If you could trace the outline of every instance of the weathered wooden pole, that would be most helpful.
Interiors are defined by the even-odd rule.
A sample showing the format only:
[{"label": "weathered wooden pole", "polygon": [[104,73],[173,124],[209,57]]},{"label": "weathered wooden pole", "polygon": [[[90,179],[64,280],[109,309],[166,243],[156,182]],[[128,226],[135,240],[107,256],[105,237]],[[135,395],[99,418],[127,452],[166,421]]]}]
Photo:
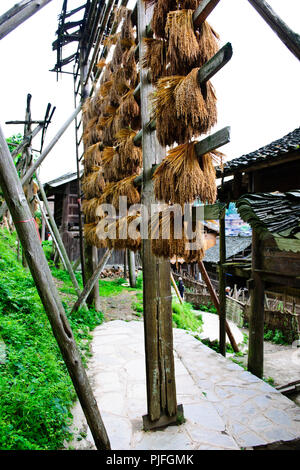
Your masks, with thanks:
[{"label": "weathered wooden pole", "polygon": [[[173,348],[172,314],[171,295],[170,264],[168,260],[154,256],[151,249],[151,242],[149,238],[142,240],[143,288],[144,318],[145,344],[147,392],[147,400],[148,414],[144,418],[144,429],[150,429],[176,421],[177,417],[177,408]],[[148,70],[141,68],[140,73],[140,93],[142,130],[143,166],[142,205],[151,213],[151,206],[155,201],[151,172],[152,165],[161,161],[165,155],[165,151],[158,143],[155,132],[151,132],[146,126],[150,119],[150,113],[149,98],[154,89],[148,80]],[[138,24],[139,58],[141,64],[145,53],[145,44],[144,39],[147,34],[146,30],[153,13],[153,6],[146,9],[144,0],[138,0]]]},{"label": "weathered wooden pole", "polygon": [[21,243],[26,255],[27,262],[56,339],[88,423],[96,445],[97,449],[110,449],[110,443],[95,399],[71,329],[61,302],[39,239],[34,219],[31,213],[6,142],[0,125],[0,184],[14,222]]},{"label": "weathered wooden pole", "polygon": [[[200,261],[198,264],[202,277],[207,287],[210,294],[215,307],[219,315],[220,315],[220,303],[217,295],[214,289],[203,262],[204,261]],[[239,349],[231,330],[227,320],[225,320],[226,330],[228,337],[233,348],[235,352],[239,352]]]},{"label": "weathered wooden pole", "polygon": [[[54,137],[41,154],[39,158],[34,162],[30,168],[23,177],[21,181],[23,186],[29,181],[30,181],[36,171],[58,141],[75,118],[81,110],[81,105],[79,105],[73,112],[66,122],[62,126]],[[7,207],[6,203],[3,203],[0,209],[0,219],[3,215]]]},{"label": "weathered wooden pole", "polygon": [[277,35],[290,51],[300,60],[300,35],[291,30],[287,24],[277,15],[268,3],[264,0],[248,0],[249,2],[266,22]]},{"label": "weathered wooden pole", "polygon": [[92,276],[91,276],[87,282],[85,287],[78,299],[75,303],[72,309],[71,314],[75,311],[79,309],[83,304],[99,279],[100,275],[106,264],[111,255],[113,250],[107,249],[104,254],[102,258],[94,271]]},{"label": "weathered wooden pole", "polygon": [[226,248],[225,225],[225,209],[220,213],[219,224],[219,302],[220,306],[219,319],[219,341],[220,353],[224,356],[226,356],[226,289],[226,274],[224,265],[226,261]]},{"label": "weathered wooden pole", "polygon": [[183,304],[183,300],[181,296],[177,286],[173,275],[171,271],[170,275],[172,284],[178,299],[181,304]]},{"label": "weathered wooden pole", "polygon": [[0,40],[12,31],[31,16],[42,9],[46,5],[52,0],[23,0],[15,5],[9,10],[0,17]]},{"label": "weathered wooden pole", "polygon": [[248,370],[259,378],[263,378],[264,348],[264,300],[265,296],[264,287],[264,283],[259,272],[255,271],[261,268],[260,262],[261,260],[261,241],[257,232],[254,228],[252,234],[252,278],[250,282],[251,300],[251,305],[249,323],[249,333],[248,356]]},{"label": "weathered wooden pole", "polygon": [[136,287],[136,283],[135,264],[135,253],[131,250],[127,249],[128,255],[128,263],[129,279],[130,285],[132,288]]}]

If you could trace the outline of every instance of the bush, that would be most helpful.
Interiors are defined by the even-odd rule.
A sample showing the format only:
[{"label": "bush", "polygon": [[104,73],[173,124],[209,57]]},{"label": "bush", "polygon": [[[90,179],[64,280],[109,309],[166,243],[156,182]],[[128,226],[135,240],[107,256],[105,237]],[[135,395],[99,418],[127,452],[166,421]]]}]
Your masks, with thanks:
[{"label": "bush", "polygon": [[[22,449],[41,450],[50,450],[62,448],[64,440],[70,437],[69,427],[72,418],[70,410],[76,397],[73,386],[31,276],[28,270],[24,269],[18,261],[15,252],[15,237],[0,231],[0,333],[6,346],[6,361],[0,365],[0,448],[4,450],[18,450]],[[67,312],[74,335],[84,360],[89,356],[90,329],[102,322],[102,315],[91,310],[87,312],[80,311],[73,314],[71,318]]]},{"label": "bush", "polygon": [[193,306],[190,304],[185,302],[181,304],[173,302],[172,304],[173,316],[173,321],[177,327],[187,330],[195,331],[199,331],[203,323],[201,316],[196,317],[192,310]]}]

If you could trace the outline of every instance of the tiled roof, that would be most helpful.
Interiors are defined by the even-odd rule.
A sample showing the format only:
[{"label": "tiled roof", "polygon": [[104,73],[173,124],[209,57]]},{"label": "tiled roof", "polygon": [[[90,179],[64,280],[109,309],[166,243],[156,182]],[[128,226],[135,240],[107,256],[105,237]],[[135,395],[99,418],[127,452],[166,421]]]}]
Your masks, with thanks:
[{"label": "tiled roof", "polygon": [[[251,245],[252,241],[252,237],[227,236],[226,237],[226,259],[230,259],[233,256],[243,251]],[[213,247],[209,248],[205,253],[204,262],[217,263],[219,262],[219,238]]]},{"label": "tiled roof", "polygon": [[300,126],[285,136],[257,150],[227,162],[224,165],[224,173],[221,172],[220,168],[217,168],[217,177],[232,175],[233,173],[242,171],[263,162],[275,161],[273,159],[281,158],[285,155],[296,150],[300,149]]},{"label": "tiled roof", "polygon": [[268,233],[277,234],[291,238],[300,238],[300,190],[295,190],[285,193],[270,193],[246,194],[239,199],[236,204],[238,211],[243,220],[248,223],[260,233],[263,235]]}]

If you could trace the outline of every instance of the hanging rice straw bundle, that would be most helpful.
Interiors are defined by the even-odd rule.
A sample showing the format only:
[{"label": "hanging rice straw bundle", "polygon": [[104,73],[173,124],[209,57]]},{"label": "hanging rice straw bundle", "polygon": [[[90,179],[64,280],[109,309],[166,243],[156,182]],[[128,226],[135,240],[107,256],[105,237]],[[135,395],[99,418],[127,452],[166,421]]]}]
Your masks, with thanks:
[{"label": "hanging rice straw bundle", "polygon": [[98,119],[96,116],[88,121],[83,133],[83,141],[86,146],[89,146],[95,143],[95,136],[96,126]]},{"label": "hanging rice straw bundle", "polygon": [[106,231],[108,238],[106,238],[106,243],[109,248],[120,249],[129,249],[135,252],[139,250],[141,246],[141,236],[137,227],[133,234],[128,229],[132,223],[136,221],[140,217],[140,213],[133,215],[128,215],[120,218],[108,225],[107,224]]},{"label": "hanging rice straw bundle", "polygon": [[204,245],[203,226],[198,223],[192,223],[192,230],[188,230],[187,222],[183,222],[181,212],[178,217],[171,206],[161,213],[156,213],[151,219],[151,245],[152,251],[156,256],[170,259],[174,257],[177,259],[180,258],[184,258],[186,262],[193,262],[203,259],[204,253]]},{"label": "hanging rice straw bundle", "polygon": [[87,199],[90,199],[94,197],[100,197],[105,187],[105,182],[103,174],[103,171],[101,167],[93,167],[92,172],[84,177],[83,180],[82,185],[82,189],[84,194]]},{"label": "hanging rice straw bundle", "polygon": [[120,97],[122,97],[130,88],[129,82],[126,78],[125,72],[125,68],[119,67],[118,68],[114,75],[114,80],[113,87],[116,91],[116,94]]},{"label": "hanging rice straw bundle", "polygon": [[91,199],[84,199],[82,202],[82,211],[85,216],[86,220],[87,223],[91,223],[95,221],[96,213],[96,211],[101,202],[100,198],[95,197]]},{"label": "hanging rice straw bundle", "polygon": [[93,223],[85,224],[84,227],[84,237],[88,245],[95,246],[98,248],[103,248],[107,246],[105,242],[105,240],[99,239],[98,235],[97,234],[97,227],[98,223],[96,222],[91,222]]},{"label": "hanging rice straw bundle", "polygon": [[103,41],[103,45],[109,48],[117,43],[120,38],[120,33],[117,33],[110,35]]},{"label": "hanging rice straw bundle", "polygon": [[201,66],[203,65],[218,52],[219,48],[218,41],[219,37],[215,31],[212,28],[207,21],[204,21],[196,33],[198,43],[199,47],[199,56],[197,66]]},{"label": "hanging rice straw bundle", "polygon": [[175,98],[175,104],[178,118],[183,118],[186,125],[191,125],[194,131],[194,135],[200,135],[209,131],[212,126],[216,124],[217,117],[216,98],[212,96],[211,86],[204,86],[207,102],[203,96],[201,88],[198,82],[198,73],[199,69],[195,67],[187,76],[176,88],[174,92]]},{"label": "hanging rice straw bundle", "polygon": [[93,113],[91,106],[91,99],[89,98],[87,98],[84,102],[82,106],[82,114],[83,126],[86,127],[91,119],[95,117],[95,116]]},{"label": "hanging rice straw bundle", "polygon": [[96,66],[97,68],[102,70],[106,65],[106,60],[104,59],[102,59],[98,62],[97,62]]},{"label": "hanging rice straw bundle", "polygon": [[199,4],[199,0],[181,0],[180,3],[181,8],[184,9],[189,9],[196,10]]},{"label": "hanging rice straw bundle", "polygon": [[186,125],[185,121],[177,117],[175,98],[174,92],[177,86],[184,80],[185,76],[173,76],[169,77],[164,77],[159,80],[156,85],[156,90],[152,97],[153,116],[156,120],[156,131],[158,140],[162,146],[169,146],[176,142],[180,144],[191,139],[193,135],[193,130],[191,125]]},{"label": "hanging rice straw bundle", "polygon": [[[134,94],[134,89],[132,89],[127,92],[121,99],[117,114],[120,120],[125,122],[129,126],[132,122],[133,124],[135,118],[137,118],[140,114],[140,109],[138,104],[135,99]],[[122,127],[116,125],[116,129],[118,126],[118,131],[122,129],[123,125]]]},{"label": "hanging rice straw bundle", "polygon": [[142,67],[150,69],[151,73],[151,79],[154,84],[158,79],[165,75],[166,65],[165,44],[162,39],[144,38],[146,46],[146,51],[142,63]]},{"label": "hanging rice straw bundle", "polygon": [[100,86],[98,93],[100,96],[106,98],[109,94],[113,84],[113,80],[108,80],[110,81],[107,81]]},{"label": "hanging rice straw bundle", "polygon": [[166,34],[168,38],[167,61],[169,64],[169,74],[184,73],[188,73],[190,69],[196,67],[199,63],[200,50],[198,41],[194,30],[193,19],[193,10],[178,10],[169,12],[168,15],[166,25]]},{"label": "hanging rice straw bundle", "polygon": [[[112,74],[111,63],[109,62],[105,67],[100,79],[100,84],[102,84],[106,82],[111,80],[112,78]],[[99,69],[102,69],[100,66]]]},{"label": "hanging rice straw bundle", "polygon": [[139,175],[132,175],[127,177],[120,181],[114,184],[113,192],[112,203],[117,210],[119,207],[119,197],[127,197],[127,203],[129,206],[134,204],[138,204],[140,201],[140,193],[134,185],[134,179]]},{"label": "hanging rice straw bundle", "polygon": [[97,143],[87,148],[84,155],[84,163],[85,173],[87,174],[92,171],[93,166],[94,167],[101,167],[102,153],[100,149],[99,142],[97,142]]},{"label": "hanging rice straw bundle", "polygon": [[118,152],[120,156],[120,168],[128,174],[133,173],[137,174],[142,166],[142,149],[134,144],[134,137],[136,136],[136,132],[131,129],[123,129],[116,134],[116,139],[118,143]]},{"label": "hanging rice straw bundle", "polygon": [[132,12],[132,11],[127,9],[127,10],[124,15],[124,19],[121,30],[121,40],[123,40],[125,45],[126,40],[128,44],[131,43],[130,48],[134,43],[134,32],[131,18]]},{"label": "hanging rice straw bundle", "polygon": [[217,123],[217,100],[214,88],[210,81],[206,83],[206,84],[202,89],[203,95],[205,99],[206,105],[207,110],[209,118],[209,128],[213,126]]},{"label": "hanging rice straw bundle", "polygon": [[116,171],[115,167],[114,162],[116,151],[117,150],[113,147],[105,147],[102,154],[102,164],[104,172],[104,176],[105,180],[111,181],[116,179]]},{"label": "hanging rice straw bundle", "polygon": [[136,85],[138,75],[135,57],[135,51],[136,47],[132,45],[132,47],[124,52],[122,58],[122,63],[126,80],[130,80],[128,81],[133,89]]},{"label": "hanging rice straw bundle", "polygon": [[[177,9],[177,0],[157,0],[154,8],[152,21],[151,25],[155,35],[158,38],[165,38],[165,28],[167,17],[169,11]],[[152,1],[149,3],[153,3]]]},{"label": "hanging rice straw bundle", "polygon": [[183,207],[185,203],[191,203],[199,196],[201,200],[205,200],[204,189],[205,185],[203,172],[200,167],[195,151],[195,143],[184,144],[174,148],[169,151],[167,156],[156,170],[153,176],[154,182],[154,187],[155,195],[158,200],[173,204],[179,204]]}]

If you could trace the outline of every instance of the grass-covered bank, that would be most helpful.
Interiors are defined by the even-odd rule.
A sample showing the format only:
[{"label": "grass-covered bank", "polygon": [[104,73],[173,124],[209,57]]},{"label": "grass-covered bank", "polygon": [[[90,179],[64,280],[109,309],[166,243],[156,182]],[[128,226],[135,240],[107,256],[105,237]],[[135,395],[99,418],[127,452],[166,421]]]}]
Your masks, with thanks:
[{"label": "grass-covered bank", "polygon": [[[15,236],[1,229],[0,234],[0,333],[5,345],[5,356],[0,365],[0,449],[32,449],[37,450],[58,449],[62,447],[64,439],[69,437],[68,425],[72,422],[70,410],[75,397],[75,392],[45,313],[29,271],[23,268],[21,262],[17,260]],[[91,310],[87,313],[80,311],[69,319],[76,340],[85,361],[89,353],[90,330],[102,322],[102,315]]]}]

